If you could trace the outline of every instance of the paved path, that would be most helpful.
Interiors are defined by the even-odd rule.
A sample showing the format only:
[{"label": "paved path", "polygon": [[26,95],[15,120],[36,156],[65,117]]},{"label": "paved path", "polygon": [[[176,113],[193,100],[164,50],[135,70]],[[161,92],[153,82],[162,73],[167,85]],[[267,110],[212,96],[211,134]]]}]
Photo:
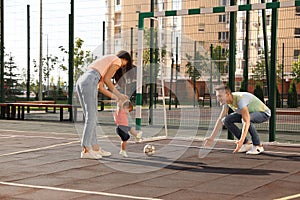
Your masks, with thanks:
[{"label": "paved path", "polygon": [[[154,141],[157,151],[153,157],[143,156],[142,149],[145,143],[129,143],[128,148],[129,158],[124,159],[118,154],[119,142],[118,138],[113,136],[99,137],[99,141],[103,148],[108,149],[114,154],[110,157],[99,160],[84,160],[79,158],[81,149],[78,136],[74,130],[74,125],[70,123],[51,122],[0,120],[0,143],[1,147],[0,156],[0,199],[102,199],[173,199],[177,200],[238,199],[248,200],[261,199],[300,199],[300,145],[279,145],[265,144],[265,152],[259,155],[231,154],[234,147],[233,141],[218,141],[214,149],[208,153],[201,148],[202,141],[184,141],[167,139]],[[110,127],[103,127],[103,132]],[[199,153],[204,156],[199,159]]]}]

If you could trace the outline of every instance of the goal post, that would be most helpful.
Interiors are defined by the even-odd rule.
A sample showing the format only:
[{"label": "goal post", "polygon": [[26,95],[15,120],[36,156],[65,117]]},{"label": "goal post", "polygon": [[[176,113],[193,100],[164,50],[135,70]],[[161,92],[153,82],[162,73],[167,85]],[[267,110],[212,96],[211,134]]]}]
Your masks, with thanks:
[{"label": "goal post", "polygon": [[[138,22],[138,38],[137,73],[136,98],[136,125],[137,129],[141,129],[142,119],[142,102],[143,70],[143,52],[144,22],[145,19],[155,17],[153,18],[168,17],[176,16],[197,15],[205,14],[222,13],[226,13],[242,11],[248,11],[269,9],[276,10],[280,8],[286,8],[300,6],[300,0],[295,0],[291,1],[275,2],[260,3],[239,5],[225,6],[221,6],[206,8],[198,8],[178,10],[172,10],[153,12],[145,12],[139,13]],[[275,89],[270,92],[270,108],[272,113],[272,118],[269,125],[270,130],[270,140],[275,140],[276,124],[276,104],[275,100],[276,94],[276,81],[274,78],[270,83],[269,87]],[[276,63],[275,60],[270,68],[270,74],[276,75]],[[272,49],[276,49],[276,36],[273,35],[271,40],[272,44]],[[271,59],[276,59],[276,51],[271,51]],[[273,26],[277,23],[272,23],[272,30],[278,28]],[[276,18],[271,20],[277,20]],[[234,56],[233,54],[228,56]]]},{"label": "goal post", "polygon": [[[136,81],[137,79],[136,90],[136,129],[140,130],[142,123],[142,102],[143,72],[143,52],[144,44],[143,46],[144,34],[144,20],[148,18],[156,18],[177,16],[196,15],[218,13],[226,13],[242,11],[249,11],[256,10],[271,9],[275,10],[279,8],[286,8],[300,6],[300,0],[295,0],[293,1],[276,2],[260,3],[250,4],[227,6],[221,6],[206,8],[198,8],[178,10],[172,10],[153,12],[145,12],[139,13],[138,20],[138,36],[137,59],[137,74]],[[275,98],[276,93],[272,93],[269,99],[276,105]],[[271,66],[270,70],[270,74],[276,74],[276,66]],[[276,84],[274,80],[270,85],[270,89],[276,91]],[[274,128],[276,125],[275,121],[270,120],[270,127]],[[275,107],[271,107],[271,111],[275,114]],[[233,65],[229,67],[234,67]]]}]

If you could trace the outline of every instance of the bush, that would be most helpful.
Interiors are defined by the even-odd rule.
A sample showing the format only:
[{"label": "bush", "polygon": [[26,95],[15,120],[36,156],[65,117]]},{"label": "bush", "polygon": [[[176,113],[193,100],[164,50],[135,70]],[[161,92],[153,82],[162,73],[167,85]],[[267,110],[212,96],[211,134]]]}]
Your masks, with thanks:
[{"label": "bush", "polygon": [[244,79],[241,83],[241,86],[239,91],[242,92],[247,92],[244,87]]},{"label": "bush", "polygon": [[292,85],[291,83],[288,93],[288,97],[287,102],[289,108],[296,108],[298,107],[297,103],[298,105],[297,93],[296,89],[296,85],[294,81],[292,81]]},{"label": "bush", "polygon": [[276,88],[276,107],[279,108],[281,107],[281,96],[279,92],[277,85]]},{"label": "bush", "polygon": [[255,87],[254,91],[254,95],[258,98],[263,102],[264,102],[264,96],[263,91],[260,85],[258,83]]}]

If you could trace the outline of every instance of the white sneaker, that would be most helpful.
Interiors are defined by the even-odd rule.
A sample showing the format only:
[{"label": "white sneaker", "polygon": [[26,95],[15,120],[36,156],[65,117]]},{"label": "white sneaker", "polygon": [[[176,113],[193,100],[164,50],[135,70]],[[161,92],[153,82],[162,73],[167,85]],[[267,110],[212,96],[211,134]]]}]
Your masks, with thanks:
[{"label": "white sneaker", "polygon": [[91,150],[89,150],[89,151],[85,153],[83,152],[81,152],[81,158],[84,159],[100,159],[103,157],[95,151]]},{"label": "white sneaker", "polygon": [[238,153],[244,153],[252,149],[253,145],[251,144],[243,144],[239,150]]},{"label": "white sneaker", "polygon": [[128,156],[125,150],[122,150],[118,153],[124,157],[128,157]]},{"label": "white sneaker", "polygon": [[111,156],[111,152],[108,152],[100,148],[99,149],[99,150],[95,152],[98,154],[104,157],[106,157]]},{"label": "white sneaker", "polygon": [[262,153],[264,150],[265,149],[261,146],[253,146],[251,150],[247,151],[246,154],[255,155]]},{"label": "white sneaker", "polygon": [[141,140],[143,132],[141,131],[139,131],[136,137],[136,139],[139,143]]}]

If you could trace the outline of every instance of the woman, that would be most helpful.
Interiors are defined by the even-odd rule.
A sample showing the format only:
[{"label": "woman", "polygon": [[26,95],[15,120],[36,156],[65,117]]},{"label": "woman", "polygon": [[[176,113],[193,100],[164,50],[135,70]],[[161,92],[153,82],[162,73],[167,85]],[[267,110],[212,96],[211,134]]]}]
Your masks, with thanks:
[{"label": "woman", "polygon": [[[82,107],[85,119],[82,139],[81,143],[82,147],[81,158],[94,159],[99,159],[103,156],[110,156],[111,153],[101,149],[97,141],[97,119],[98,95],[97,87],[100,92],[106,96],[112,99],[124,101],[128,98],[126,95],[120,93],[115,87],[111,80],[114,77],[117,82],[125,72],[129,71],[132,67],[132,62],[131,57],[129,53],[125,51],[121,51],[114,55],[107,55],[97,60],[88,66],[88,70],[78,79],[76,86],[77,91],[79,98],[80,103]],[[108,89],[105,88],[104,84],[106,85]]]}]

